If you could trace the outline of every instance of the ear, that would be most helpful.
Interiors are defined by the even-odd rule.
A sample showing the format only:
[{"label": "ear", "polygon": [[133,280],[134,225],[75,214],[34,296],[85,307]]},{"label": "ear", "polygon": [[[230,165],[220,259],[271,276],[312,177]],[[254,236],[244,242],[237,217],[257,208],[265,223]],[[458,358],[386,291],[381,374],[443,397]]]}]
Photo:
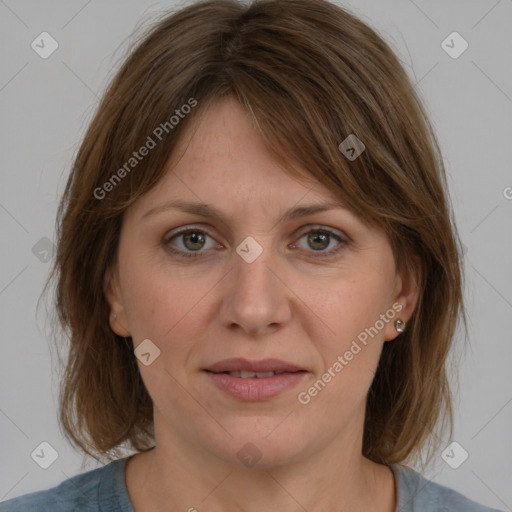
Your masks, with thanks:
[{"label": "ear", "polygon": [[110,268],[105,272],[104,281],[104,294],[110,307],[109,323],[113,331],[120,336],[127,337],[131,335],[128,326],[125,310],[120,292],[118,274],[116,268]]},{"label": "ear", "polygon": [[414,256],[410,267],[405,266],[403,270],[397,273],[394,288],[392,301],[389,307],[397,313],[393,319],[386,325],[385,334],[385,341],[390,341],[396,338],[400,333],[396,330],[395,323],[398,318],[407,323],[412,316],[416,307],[418,301],[421,281],[421,268],[419,258]]}]

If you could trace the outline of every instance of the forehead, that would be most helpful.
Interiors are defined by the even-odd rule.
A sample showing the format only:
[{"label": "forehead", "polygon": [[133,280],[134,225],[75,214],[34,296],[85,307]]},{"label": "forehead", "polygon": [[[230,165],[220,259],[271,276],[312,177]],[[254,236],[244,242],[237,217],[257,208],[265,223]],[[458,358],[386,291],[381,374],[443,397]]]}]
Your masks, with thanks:
[{"label": "forehead", "polygon": [[273,203],[284,204],[293,204],[303,200],[307,203],[325,201],[340,202],[342,197],[321,184],[302,167],[297,164],[285,171],[273,157],[242,106],[234,98],[228,97],[217,101],[203,111],[185,127],[166,166],[166,172],[159,184],[142,199],[141,204],[159,200],[177,198],[216,204],[222,208],[237,207],[242,210],[250,208],[270,208]]}]

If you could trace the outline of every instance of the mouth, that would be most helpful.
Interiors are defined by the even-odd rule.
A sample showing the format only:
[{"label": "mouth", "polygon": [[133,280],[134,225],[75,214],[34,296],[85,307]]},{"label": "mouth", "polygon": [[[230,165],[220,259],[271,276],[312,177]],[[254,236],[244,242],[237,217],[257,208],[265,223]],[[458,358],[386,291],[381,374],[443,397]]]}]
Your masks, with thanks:
[{"label": "mouth", "polygon": [[[244,379],[253,378],[257,378],[259,379],[272,377],[276,375],[280,375],[284,373],[297,373],[295,372],[287,372],[281,371],[273,372],[275,371],[263,372],[258,372],[238,370],[239,371],[219,372],[210,372],[213,373],[220,373],[230,375],[230,376]],[[210,370],[205,370],[208,371]]]},{"label": "mouth", "polygon": [[297,385],[308,372],[296,365],[276,359],[267,359],[260,361],[251,361],[240,358],[222,360],[202,370],[212,380],[216,387],[231,397],[247,401],[259,401],[271,398]]},{"label": "mouth", "polygon": [[253,377],[264,378],[272,375],[271,374],[294,373],[300,371],[307,371],[296,365],[277,359],[266,359],[258,361],[243,359],[245,358],[232,358],[223,360],[204,368],[204,370],[216,373],[224,373],[235,374],[233,376],[244,378],[249,378]]}]

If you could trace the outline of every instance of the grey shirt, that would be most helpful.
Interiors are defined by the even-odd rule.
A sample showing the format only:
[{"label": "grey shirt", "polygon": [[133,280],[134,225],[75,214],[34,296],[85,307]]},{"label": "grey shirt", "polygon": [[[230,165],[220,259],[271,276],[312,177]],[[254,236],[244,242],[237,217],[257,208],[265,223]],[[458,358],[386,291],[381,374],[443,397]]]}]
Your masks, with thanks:
[{"label": "grey shirt", "polygon": [[[129,457],[109,463],[105,466],[75,476],[50,489],[31,493],[0,503],[0,512],[41,512],[45,511],[56,512],[88,511],[115,512],[134,512],[127,491],[124,474],[125,464]],[[500,511],[475,503],[457,492],[428,480],[412,469],[404,466],[391,465],[397,483],[398,501],[396,512],[500,512]]]}]

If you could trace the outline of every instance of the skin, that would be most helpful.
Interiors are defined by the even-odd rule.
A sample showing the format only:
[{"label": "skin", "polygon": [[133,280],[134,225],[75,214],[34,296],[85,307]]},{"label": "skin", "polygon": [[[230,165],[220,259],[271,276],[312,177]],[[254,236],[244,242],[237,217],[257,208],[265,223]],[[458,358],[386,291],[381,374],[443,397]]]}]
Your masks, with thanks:
[{"label": "skin", "polygon": [[[183,157],[169,162],[169,169],[160,183],[125,211],[116,266],[106,276],[106,295],[111,308],[110,326],[118,335],[133,337],[135,347],[149,337],[161,353],[148,367],[138,361],[140,372],[154,404],[155,449],[133,456],[126,465],[126,485],[135,510],[263,511],[394,511],[396,506],[395,482],[390,468],[362,457],[362,437],[366,397],[385,341],[393,340],[398,334],[393,324],[397,317],[407,322],[414,310],[418,293],[415,276],[397,272],[389,241],[384,233],[367,225],[343,207],[278,224],[277,217],[290,207],[341,199],[314,180],[300,180],[283,172],[264,145],[241,106],[231,97],[216,102],[187,128],[175,153]],[[230,356],[251,359],[278,358],[308,370],[299,385],[267,400],[252,402],[236,399],[217,389],[201,369]],[[297,393],[308,389],[345,352],[360,333],[398,302],[403,308],[306,406],[298,402]],[[153,207],[174,199],[210,203],[224,214],[224,222],[172,209],[142,218]],[[315,229],[323,228],[350,240],[335,256],[317,257],[340,246],[334,236],[326,241],[319,252],[306,234]],[[238,245],[249,235],[263,247],[262,255],[249,264],[235,252]],[[246,467],[236,454],[249,441],[261,452],[261,458],[254,467]],[[207,233],[202,246],[181,236],[168,240],[176,229],[185,225]],[[197,246],[202,254],[194,259],[171,254],[167,246],[193,254]]]}]

